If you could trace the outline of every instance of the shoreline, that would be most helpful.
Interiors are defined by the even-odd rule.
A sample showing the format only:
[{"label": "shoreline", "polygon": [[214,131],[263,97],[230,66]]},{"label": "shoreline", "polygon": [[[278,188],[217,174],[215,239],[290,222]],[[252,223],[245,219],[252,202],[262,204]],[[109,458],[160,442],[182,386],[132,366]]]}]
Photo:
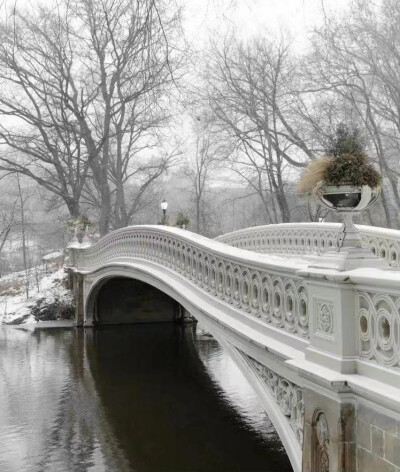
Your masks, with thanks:
[{"label": "shoreline", "polygon": [[3,324],[3,326],[9,326],[9,327],[32,332],[42,329],[69,328],[67,329],[75,328],[74,320],[55,320],[53,321],[41,321],[33,323],[13,324]]}]

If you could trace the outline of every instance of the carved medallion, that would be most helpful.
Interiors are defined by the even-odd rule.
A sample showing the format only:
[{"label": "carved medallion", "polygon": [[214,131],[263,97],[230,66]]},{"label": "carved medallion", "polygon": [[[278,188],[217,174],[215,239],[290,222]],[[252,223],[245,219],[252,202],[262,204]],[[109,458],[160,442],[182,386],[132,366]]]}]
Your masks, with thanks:
[{"label": "carved medallion", "polygon": [[319,305],[318,322],[318,330],[329,334],[333,332],[333,305],[321,304]]},{"label": "carved medallion", "polygon": [[317,334],[324,336],[322,337],[334,338],[334,332],[335,334],[334,325],[334,305],[328,301],[322,300],[315,300],[314,305],[314,321],[316,329],[315,330]]}]

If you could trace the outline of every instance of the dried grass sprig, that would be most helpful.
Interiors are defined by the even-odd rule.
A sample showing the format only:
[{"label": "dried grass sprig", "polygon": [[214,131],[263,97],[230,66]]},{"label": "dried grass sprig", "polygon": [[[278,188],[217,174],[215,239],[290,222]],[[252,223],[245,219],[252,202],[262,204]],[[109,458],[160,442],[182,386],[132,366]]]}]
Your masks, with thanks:
[{"label": "dried grass sprig", "polygon": [[314,190],[320,183],[325,181],[327,173],[332,161],[333,160],[327,157],[323,157],[318,159],[314,159],[307,167],[304,171],[301,177],[298,185],[298,189],[299,193],[306,194],[311,194]]}]

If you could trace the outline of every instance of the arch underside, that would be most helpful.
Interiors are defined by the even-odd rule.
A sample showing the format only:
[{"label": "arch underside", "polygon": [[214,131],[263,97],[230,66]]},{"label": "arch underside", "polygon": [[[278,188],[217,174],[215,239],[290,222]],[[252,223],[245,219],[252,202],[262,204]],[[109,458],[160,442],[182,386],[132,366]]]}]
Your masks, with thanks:
[{"label": "arch underside", "polygon": [[231,329],[222,321],[227,319],[229,309],[224,302],[217,302],[208,295],[164,267],[143,260],[139,260],[128,264],[117,263],[108,265],[84,275],[91,280],[90,287],[84,294],[85,318],[85,325],[91,325],[95,316],[96,298],[102,286],[108,281],[116,277],[125,277],[147,283],[172,298],[200,322],[221,344],[245,376],[259,398],[266,412],[274,426],[284,446],[295,472],[300,472],[302,467],[302,438],[303,416],[302,388],[292,381],[288,380],[288,372],[283,359],[279,361],[276,356],[269,355],[265,349],[261,350],[245,336],[240,333],[240,329]]},{"label": "arch underside", "polygon": [[179,319],[181,312],[179,304],[172,298],[163,292],[146,283],[137,279],[125,277],[109,277],[98,284],[99,288],[96,295],[92,300],[96,302],[92,306],[94,324],[99,325],[122,324],[147,323],[174,322]]}]

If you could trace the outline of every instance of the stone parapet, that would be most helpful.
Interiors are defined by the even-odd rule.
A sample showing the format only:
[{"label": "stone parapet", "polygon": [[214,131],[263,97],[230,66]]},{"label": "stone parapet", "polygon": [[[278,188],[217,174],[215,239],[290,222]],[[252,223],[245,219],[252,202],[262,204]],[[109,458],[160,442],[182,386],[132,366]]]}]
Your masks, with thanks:
[{"label": "stone parapet", "polygon": [[[337,223],[309,223],[290,223],[261,226],[243,229],[219,236],[216,240],[235,247],[261,253],[297,256],[320,256],[330,249],[336,247],[341,224]],[[363,245],[371,250],[372,254],[384,259],[393,268],[400,269],[400,231],[361,225],[355,225],[361,234]]]}]

